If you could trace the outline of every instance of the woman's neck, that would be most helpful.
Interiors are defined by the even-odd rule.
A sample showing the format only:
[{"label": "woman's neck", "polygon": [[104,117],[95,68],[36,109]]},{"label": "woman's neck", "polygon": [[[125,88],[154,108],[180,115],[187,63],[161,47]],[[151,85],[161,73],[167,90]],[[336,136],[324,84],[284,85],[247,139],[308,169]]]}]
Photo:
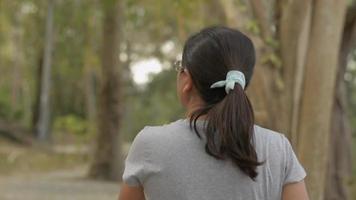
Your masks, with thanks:
[{"label": "woman's neck", "polygon": [[[190,119],[192,115],[197,109],[202,108],[204,104],[200,103],[195,103],[197,104],[192,104],[186,107],[186,111],[185,116],[187,119]],[[203,120],[207,118],[205,117],[208,115],[201,115],[199,118],[199,120]]]}]

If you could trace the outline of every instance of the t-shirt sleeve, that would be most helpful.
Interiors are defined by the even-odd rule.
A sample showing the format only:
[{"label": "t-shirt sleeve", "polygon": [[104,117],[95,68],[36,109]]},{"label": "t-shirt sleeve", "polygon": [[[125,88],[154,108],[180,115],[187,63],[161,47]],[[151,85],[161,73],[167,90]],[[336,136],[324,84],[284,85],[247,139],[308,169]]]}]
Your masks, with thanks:
[{"label": "t-shirt sleeve", "polygon": [[291,183],[293,183],[301,181],[306,177],[306,173],[304,168],[303,167],[300,163],[294,151],[293,150],[292,146],[287,138],[283,135],[283,141],[285,152],[285,157],[284,180],[283,185]]},{"label": "t-shirt sleeve", "polygon": [[130,186],[136,186],[143,185],[143,182],[146,177],[148,173],[146,165],[147,161],[148,162],[150,150],[149,151],[148,143],[146,135],[148,133],[145,133],[146,127],[145,127],[138,133],[134,139],[130,148],[127,156],[125,160],[125,166],[124,171],[122,177],[123,182]]}]

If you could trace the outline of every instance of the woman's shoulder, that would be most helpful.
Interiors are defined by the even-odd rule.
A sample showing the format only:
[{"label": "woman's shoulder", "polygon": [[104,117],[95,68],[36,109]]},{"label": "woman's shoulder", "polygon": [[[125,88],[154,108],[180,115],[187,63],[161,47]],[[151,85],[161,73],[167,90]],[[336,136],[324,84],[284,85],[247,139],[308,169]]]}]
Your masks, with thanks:
[{"label": "woman's shoulder", "polygon": [[258,136],[266,137],[270,137],[274,138],[275,137],[277,138],[282,136],[284,135],[280,132],[267,128],[257,124],[254,124],[254,130]]},{"label": "woman's shoulder", "polygon": [[283,149],[289,144],[289,140],[287,138],[283,133],[264,127],[260,125],[255,124],[254,127],[255,139],[257,146],[262,146],[271,147],[277,150]]},{"label": "woman's shoulder", "polygon": [[256,150],[261,160],[264,160],[266,165],[264,165],[276,170],[276,174],[281,176],[281,181],[283,185],[288,183],[297,182],[304,179],[306,175],[305,170],[299,162],[297,157],[289,140],[285,135],[279,132],[270,129],[255,125],[255,132]]},{"label": "woman's shoulder", "polygon": [[134,140],[135,141],[143,141],[147,144],[150,144],[155,146],[160,145],[164,145],[171,142],[172,141],[173,143],[175,139],[182,136],[187,128],[184,123],[182,119],[180,119],[175,121],[160,125],[146,125],[136,136]]},{"label": "woman's shoulder", "polygon": [[175,121],[166,123],[161,125],[147,125],[138,133],[136,137],[139,136],[139,137],[152,138],[156,138],[169,137],[168,135],[173,132],[182,131],[182,128],[186,128],[185,127],[181,125],[185,125],[181,122],[184,120],[180,119]]}]

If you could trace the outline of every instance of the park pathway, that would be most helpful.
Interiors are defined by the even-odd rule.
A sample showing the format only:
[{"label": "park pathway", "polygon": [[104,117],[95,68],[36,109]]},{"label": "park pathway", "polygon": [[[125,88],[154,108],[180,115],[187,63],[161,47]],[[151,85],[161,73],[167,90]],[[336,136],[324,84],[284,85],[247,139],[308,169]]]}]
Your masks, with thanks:
[{"label": "park pathway", "polygon": [[78,200],[115,200],[118,198],[119,184],[101,181],[95,181],[84,178],[87,168],[85,166],[72,169],[60,170],[52,172],[29,174],[18,174],[11,176],[0,176],[0,200]]}]

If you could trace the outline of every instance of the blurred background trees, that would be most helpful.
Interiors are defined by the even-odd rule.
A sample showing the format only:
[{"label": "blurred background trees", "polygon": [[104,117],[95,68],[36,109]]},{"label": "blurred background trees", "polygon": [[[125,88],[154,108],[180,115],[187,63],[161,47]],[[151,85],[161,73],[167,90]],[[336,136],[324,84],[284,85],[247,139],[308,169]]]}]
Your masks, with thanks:
[{"label": "blurred background trees", "polygon": [[183,43],[190,34],[210,25],[225,25],[238,28],[251,37],[256,47],[258,58],[255,74],[251,86],[247,91],[254,106],[258,124],[281,132],[287,135],[308,173],[307,184],[312,199],[352,199],[351,194],[356,191],[356,169],[351,167],[356,137],[356,53],[355,49],[356,33],[355,1],[253,0],[177,0],[173,1],[149,0],[0,0],[0,132],[4,137],[26,142],[41,139],[50,146],[74,144],[88,147],[86,164],[90,165],[88,172],[91,177],[118,180],[121,175],[126,146],[145,125],[157,125],[167,123],[183,117],[183,110],[176,97],[175,85],[176,75],[171,66],[174,61],[180,58]]},{"label": "blurred background trees", "polygon": [[102,67],[100,92],[99,94],[97,132],[98,133],[97,146],[95,151],[94,160],[90,170],[90,175],[95,178],[100,177],[107,179],[120,180],[122,165],[121,148],[119,136],[120,124],[121,126],[120,108],[122,105],[120,99],[121,89],[119,67],[119,48],[121,40],[121,34],[120,34],[122,19],[121,20],[122,15],[121,0],[111,0],[101,2],[101,6],[103,10],[103,15],[101,55],[101,69]]}]

